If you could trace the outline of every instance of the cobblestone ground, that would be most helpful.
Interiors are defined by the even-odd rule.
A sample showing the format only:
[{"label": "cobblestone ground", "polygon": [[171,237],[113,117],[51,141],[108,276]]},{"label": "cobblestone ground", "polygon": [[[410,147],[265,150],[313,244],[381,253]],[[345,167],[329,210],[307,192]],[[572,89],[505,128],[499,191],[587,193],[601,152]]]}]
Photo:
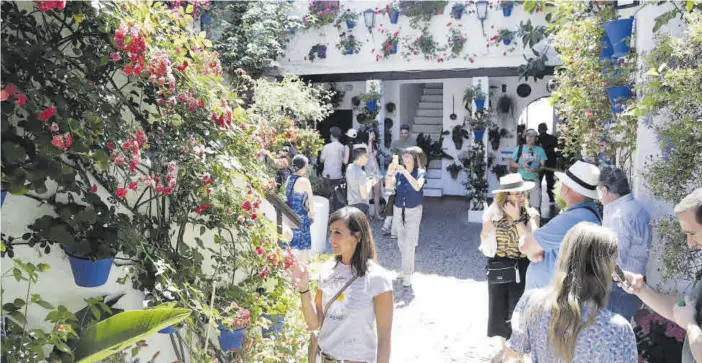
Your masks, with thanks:
[{"label": "cobblestone ground", "polygon": [[[499,349],[497,341],[486,337],[488,304],[487,285],[484,274],[486,259],[477,249],[479,242],[480,224],[467,222],[468,201],[464,200],[445,199],[427,199],[424,208],[419,243],[416,252],[415,274],[410,288],[403,287],[400,279],[394,279],[395,309],[393,332],[392,363],[488,362]],[[401,272],[401,259],[395,240],[381,235],[382,222],[375,220],[372,224],[380,265],[396,273]]]}]

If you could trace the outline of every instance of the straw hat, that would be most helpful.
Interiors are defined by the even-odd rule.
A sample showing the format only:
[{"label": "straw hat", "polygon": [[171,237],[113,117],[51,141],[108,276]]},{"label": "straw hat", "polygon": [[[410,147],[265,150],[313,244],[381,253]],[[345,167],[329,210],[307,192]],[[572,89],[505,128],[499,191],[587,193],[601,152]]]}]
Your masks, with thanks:
[{"label": "straw hat", "polygon": [[527,191],[535,187],[535,183],[530,181],[524,181],[520,173],[513,173],[512,174],[508,174],[500,178],[500,189],[492,191],[492,194],[495,194],[503,192],[520,192]]},{"label": "straw hat", "polygon": [[578,161],[568,169],[565,173],[559,172],[555,172],[556,177],[571,189],[584,196],[593,199],[599,199],[596,190],[599,181],[600,171],[598,167],[592,164],[581,161]]}]

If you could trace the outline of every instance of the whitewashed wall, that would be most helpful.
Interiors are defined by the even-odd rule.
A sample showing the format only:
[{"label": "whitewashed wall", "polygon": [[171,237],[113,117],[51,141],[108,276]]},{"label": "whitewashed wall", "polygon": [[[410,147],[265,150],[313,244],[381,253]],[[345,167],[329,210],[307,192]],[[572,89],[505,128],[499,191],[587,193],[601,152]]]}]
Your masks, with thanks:
[{"label": "whitewashed wall", "polygon": [[[391,24],[387,15],[375,14],[375,25],[372,35],[364,25],[363,15],[359,15],[358,23],[351,32],[363,44],[359,53],[352,55],[343,55],[341,50],[336,49],[340,32],[331,24],[318,29],[300,30],[291,38],[286,55],[280,60],[282,73],[292,73],[300,75],[315,74],[372,72],[380,71],[437,70],[460,68],[513,67],[523,64],[522,47],[518,41],[516,47],[517,51],[503,55],[507,48],[503,45],[486,47],[489,40],[503,26],[517,31],[520,22],[531,18],[533,25],[542,25],[546,23],[543,13],[528,14],[518,5],[514,6],[511,17],[504,17],[501,10],[497,10],[497,1],[492,1],[493,8],[488,10],[488,17],[485,21],[485,36],[483,36],[480,23],[475,14],[464,14],[461,20],[451,19],[450,10],[453,2],[448,3],[443,14],[432,17],[430,25],[430,32],[441,45],[445,44],[449,29],[448,22],[455,26],[460,23],[467,39],[462,55],[474,57],[474,64],[463,57],[441,63],[435,61],[426,61],[420,54],[406,61],[400,54],[403,50],[402,41],[398,47],[398,54],[376,62],[376,55],[386,37],[378,31],[383,28],[400,32],[400,39],[409,36],[414,39],[420,32],[410,26],[408,17],[400,15],[398,24]],[[388,1],[341,1],[341,11],[349,10],[360,13],[367,9],[384,8]],[[327,59],[316,59],[313,63],[305,59],[312,46],[319,43],[327,46]],[[307,13],[307,1],[294,1],[291,12],[302,17]],[[553,62],[558,62],[556,54],[551,52]],[[341,31],[349,31],[342,25]],[[467,9],[473,8],[469,4]]]}]

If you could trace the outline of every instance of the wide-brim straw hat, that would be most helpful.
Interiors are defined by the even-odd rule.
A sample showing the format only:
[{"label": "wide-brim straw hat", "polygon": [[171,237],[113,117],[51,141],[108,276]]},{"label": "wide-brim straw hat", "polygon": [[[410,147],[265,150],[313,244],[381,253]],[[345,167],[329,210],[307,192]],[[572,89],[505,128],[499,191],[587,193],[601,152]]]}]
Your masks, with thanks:
[{"label": "wide-brim straw hat", "polygon": [[600,171],[598,167],[592,164],[581,161],[576,161],[565,173],[561,172],[555,172],[556,177],[571,189],[579,194],[592,199],[599,199],[596,189],[599,181]]},{"label": "wide-brim straw hat", "polygon": [[508,174],[500,178],[500,188],[491,192],[494,194],[505,192],[522,192],[530,190],[535,187],[535,183],[530,181],[524,181],[520,173],[514,173]]}]

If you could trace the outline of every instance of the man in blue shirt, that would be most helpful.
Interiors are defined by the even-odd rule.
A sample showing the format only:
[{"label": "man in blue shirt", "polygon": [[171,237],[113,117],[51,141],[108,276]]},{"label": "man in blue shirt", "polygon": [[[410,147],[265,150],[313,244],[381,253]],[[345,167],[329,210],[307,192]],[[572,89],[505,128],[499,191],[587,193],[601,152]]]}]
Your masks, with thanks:
[{"label": "man in blue shirt", "polygon": [[545,164],[547,157],[545,150],[540,146],[536,145],[538,134],[533,128],[526,131],[526,143],[518,146],[513,153],[510,165],[512,168],[517,169],[525,181],[531,181],[535,183],[535,187],[529,191],[529,204],[540,212],[542,191],[541,190],[540,173]]},{"label": "man in blue shirt", "polygon": [[[603,219],[603,225],[615,232],[618,238],[618,256],[617,263],[621,269],[637,274],[645,275],[647,262],[649,258],[649,249],[652,243],[651,220],[650,215],[642,205],[634,199],[626,174],[622,169],[606,167],[601,170],[600,180],[597,191],[601,202],[604,206]],[[614,283],[607,308],[611,311],[618,314],[629,320],[638,311],[642,304],[641,300],[635,295],[630,295]]]},{"label": "man in blue shirt", "polygon": [[601,225],[601,217],[593,200],[598,198],[596,189],[599,181],[600,170],[594,165],[580,161],[578,161],[564,173],[556,172],[556,176],[562,183],[560,195],[566,202],[566,210],[553,218],[545,225],[532,233],[528,234],[520,240],[520,250],[527,255],[531,262],[527,271],[525,289],[541,288],[547,286],[551,281],[554,275],[555,265],[561,242],[572,227],[581,222],[590,222]]}]

